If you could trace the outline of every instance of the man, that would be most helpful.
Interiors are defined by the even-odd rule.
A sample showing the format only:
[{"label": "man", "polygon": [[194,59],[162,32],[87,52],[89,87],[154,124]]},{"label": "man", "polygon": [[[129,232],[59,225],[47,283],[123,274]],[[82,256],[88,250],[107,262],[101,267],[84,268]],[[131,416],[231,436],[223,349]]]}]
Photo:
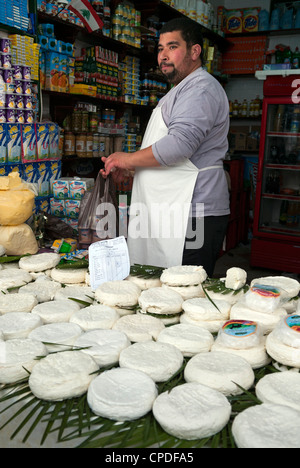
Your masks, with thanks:
[{"label": "man", "polygon": [[132,263],[137,263],[167,267],[179,265],[203,265],[209,277],[213,275],[214,266],[226,234],[229,212],[229,196],[227,180],[223,166],[223,161],[228,148],[229,112],[228,100],[222,86],[208,73],[202,68],[203,42],[200,25],[186,18],[179,18],[166,23],[161,29],[158,47],[158,62],[161,72],[173,86],[167,95],[163,97],[154,111],[147,127],[141,150],[130,154],[119,152],[102,159],[105,165],[102,171],[104,178],[113,171],[113,176],[116,181],[125,176],[128,171],[135,170],[128,236],[128,246]]}]

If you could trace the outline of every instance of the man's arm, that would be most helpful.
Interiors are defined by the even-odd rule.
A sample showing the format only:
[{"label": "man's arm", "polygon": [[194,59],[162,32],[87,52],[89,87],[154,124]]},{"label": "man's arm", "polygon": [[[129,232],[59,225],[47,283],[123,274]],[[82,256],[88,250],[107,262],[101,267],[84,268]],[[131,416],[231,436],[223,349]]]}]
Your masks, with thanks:
[{"label": "man's arm", "polygon": [[114,153],[107,157],[103,157],[102,160],[104,163],[104,169],[101,169],[100,172],[103,176],[103,177],[107,177],[112,171],[113,173],[117,172],[119,176],[121,171],[124,174],[129,171],[133,171],[139,167],[156,167],[160,166],[153,154],[152,150],[152,146],[148,146],[150,147],[132,153],[118,152]]}]

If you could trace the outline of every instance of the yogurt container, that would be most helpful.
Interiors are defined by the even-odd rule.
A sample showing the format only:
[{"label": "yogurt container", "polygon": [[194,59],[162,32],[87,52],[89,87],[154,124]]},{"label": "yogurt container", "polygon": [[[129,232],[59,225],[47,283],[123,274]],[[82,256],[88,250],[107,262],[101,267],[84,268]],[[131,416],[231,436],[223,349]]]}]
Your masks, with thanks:
[{"label": "yogurt container", "polygon": [[1,62],[2,68],[7,69],[12,69],[12,58],[10,54],[2,54],[1,57]]},{"label": "yogurt container", "polygon": [[6,94],[5,97],[5,107],[9,109],[14,109],[15,107],[15,94]]},{"label": "yogurt container", "polygon": [[31,67],[27,66],[22,66],[22,78],[25,80],[31,80]]},{"label": "yogurt container", "polygon": [[5,109],[6,121],[6,122],[11,123],[15,123],[16,121],[16,113],[14,108],[12,109]]},{"label": "yogurt container", "polygon": [[0,41],[0,51],[7,54],[11,53],[11,40],[8,38],[1,38]]},{"label": "yogurt container", "polygon": [[23,82],[20,80],[16,80],[14,81],[15,93],[19,94],[23,94]]},{"label": "yogurt container", "polygon": [[22,66],[17,64],[13,64],[12,68],[13,72],[13,77],[15,80],[19,80],[23,78],[22,71]]}]

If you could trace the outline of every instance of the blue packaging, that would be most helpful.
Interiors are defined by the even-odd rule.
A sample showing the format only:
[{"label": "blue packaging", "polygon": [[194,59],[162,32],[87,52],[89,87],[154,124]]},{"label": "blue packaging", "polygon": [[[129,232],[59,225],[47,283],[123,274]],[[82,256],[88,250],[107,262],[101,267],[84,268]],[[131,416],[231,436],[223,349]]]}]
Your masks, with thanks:
[{"label": "blue packaging", "polygon": [[7,141],[6,124],[2,123],[0,125],[0,163],[1,165],[6,164],[7,160]]},{"label": "blue packaging", "polygon": [[37,144],[35,128],[34,124],[26,124],[22,125],[22,156],[24,161],[29,161],[36,160],[37,158]]},{"label": "blue packaging", "polygon": [[297,10],[295,20],[295,28],[298,28],[296,29],[300,28],[300,6]]},{"label": "blue packaging", "polygon": [[272,11],[270,23],[270,30],[279,30],[280,28],[280,9],[278,8]]},{"label": "blue packaging", "polygon": [[282,29],[286,30],[287,29],[292,29],[293,27],[293,9],[286,9],[282,17],[281,28]]},{"label": "blue packaging", "polygon": [[259,31],[268,31],[269,29],[269,12],[266,10],[261,10],[259,14]]},{"label": "blue packaging", "polygon": [[21,163],[21,153],[22,149],[21,138],[21,128],[20,124],[12,123],[6,123],[7,143],[7,163]]}]

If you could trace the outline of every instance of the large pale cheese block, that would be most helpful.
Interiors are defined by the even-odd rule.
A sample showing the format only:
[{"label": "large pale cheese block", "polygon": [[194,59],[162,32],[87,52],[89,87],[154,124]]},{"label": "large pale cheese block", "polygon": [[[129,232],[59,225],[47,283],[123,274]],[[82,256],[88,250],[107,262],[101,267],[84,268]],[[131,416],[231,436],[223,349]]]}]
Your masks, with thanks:
[{"label": "large pale cheese block", "polygon": [[5,249],[7,255],[15,255],[36,254],[39,249],[37,241],[33,232],[31,228],[28,224],[23,223],[18,225],[12,226],[0,226],[0,243]]},{"label": "large pale cheese block", "polygon": [[15,190],[1,191],[0,189],[0,224],[6,226],[16,226],[26,222],[30,217],[33,213],[34,203],[35,197],[34,193],[28,190]]}]

